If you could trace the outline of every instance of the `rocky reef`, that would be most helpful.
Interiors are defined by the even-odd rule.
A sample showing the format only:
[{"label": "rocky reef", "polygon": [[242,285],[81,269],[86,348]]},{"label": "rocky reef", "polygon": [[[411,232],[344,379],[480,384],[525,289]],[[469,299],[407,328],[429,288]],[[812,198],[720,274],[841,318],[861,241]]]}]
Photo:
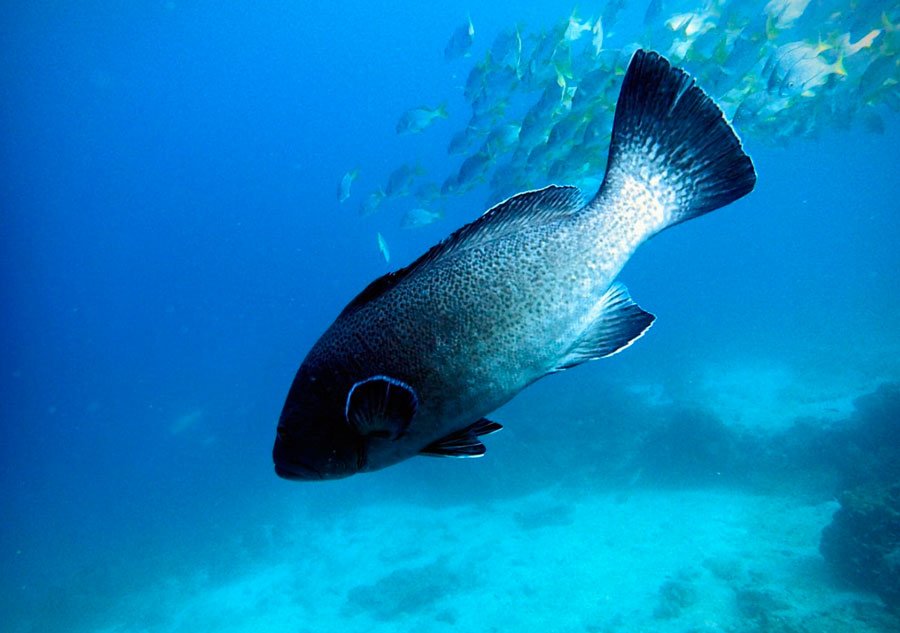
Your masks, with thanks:
[{"label": "rocky reef", "polygon": [[851,586],[872,591],[881,596],[887,606],[895,612],[900,612],[900,482],[892,485],[868,484],[843,493],[839,499],[841,507],[835,514],[831,523],[823,531],[819,550],[838,578]]}]

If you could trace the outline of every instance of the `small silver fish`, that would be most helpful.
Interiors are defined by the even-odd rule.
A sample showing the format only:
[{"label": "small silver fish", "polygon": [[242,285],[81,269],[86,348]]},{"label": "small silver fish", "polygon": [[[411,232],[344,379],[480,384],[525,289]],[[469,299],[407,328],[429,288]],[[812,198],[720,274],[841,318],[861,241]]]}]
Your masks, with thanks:
[{"label": "small silver fish", "polygon": [[497,35],[490,49],[492,58],[496,63],[502,67],[510,67],[514,69],[518,69],[521,59],[522,49],[522,40],[518,25],[514,29],[503,31]]},{"label": "small silver fish", "polygon": [[386,263],[390,263],[390,253],[388,245],[385,239],[379,231],[376,236],[377,240],[377,245],[380,252],[384,258]]},{"label": "small silver fish", "polygon": [[374,214],[376,212],[387,195],[383,190],[379,188],[369,194],[360,206],[359,210],[359,214],[364,217]]},{"label": "small silver fish", "polygon": [[479,130],[470,126],[467,126],[455,134],[451,139],[447,148],[447,153],[451,155],[461,154],[471,147],[475,140],[480,134]]},{"label": "small silver fish", "polygon": [[846,76],[841,56],[833,63],[827,63],[820,55],[823,49],[816,45],[802,41],[798,41],[782,45],[773,52],[763,70],[764,75],[768,72],[767,86],[770,92],[785,97],[813,94],[814,89],[825,84],[830,75]]},{"label": "small silver fish", "polygon": [[416,178],[424,173],[424,169],[418,165],[413,166],[404,164],[394,170],[389,176],[387,185],[384,191],[387,197],[398,197],[410,194],[410,187],[412,183]]},{"label": "small silver fish", "polygon": [[802,16],[811,0],[771,0],[764,6],[764,11],[770,20],[770,24],[769,28],[776,31],[785,30],[789,28]]},{"label": "small silver fish", "polygon": [[443,217],[443,213],[439,210],[429,209],[421,207],[418,207],[407,210],[401,222],[401,227],[406,229],[419,228],[430,225],[439,220]]},{"label": "small silver fish", "polygon": [[396,132],[399,134],[405,134],[418,133],[429,127],[438,119],[445,119],[449,116],[446,108],[446,104],[442,104],[436,108],[431,108],[423,106],[409,110],[402,115],[396,126]]},{"label": "small silver fish", "polygon": [[480,149],[479,151],[466,158],[461,165],[456,177],[456,182],[457,186],[468,186],[473,185],[483,179],[492,160],[491,156]]},{"label": "small silver fish", "polygon": [[595,51],[595,55],[599,55],[603,49],[604,35],[602,20],[602,18],[598,18],[592,30],[592,37],[591,44]]},{"label": "small silver fish", "polygon": [[585,21],[579,21],[574,13],[570,17],[564,35],[564,40],[571,42],[577,40],[586,32],[591,32],[593,26],[589,20]]},{"label": "small silver fish", "polygon": [[474,40],[475,29],[470,16],[466,23],[460,26],[455,30],[447,44],[444,51],[444,56],[447,61],[451,61],[460,57],[467,56]]},{"label": "small silver fish", "polygon": [[340,203],[345,202],[350,196],[352,183],[355,181],[359,174],[359,169],[354,169],[344,174],[338,186],[337,192],[337,196]]}]

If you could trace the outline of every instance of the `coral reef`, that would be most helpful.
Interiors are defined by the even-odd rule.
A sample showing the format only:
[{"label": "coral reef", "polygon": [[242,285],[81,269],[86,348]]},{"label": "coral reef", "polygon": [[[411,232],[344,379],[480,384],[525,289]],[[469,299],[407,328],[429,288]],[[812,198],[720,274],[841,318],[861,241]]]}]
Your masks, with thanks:
[{"label": "coral reef", "polygon": [[900,482],[892,485],[868,485],[845,492],[840,497],[841,508],[836,512],[831,523],[823,530],[820,546],[821,553],[839,578],[854,586],[876,592],[893,611],[900,611]]},{"label": "coral reef", "polygon": [[[423,566],[417,567],[398,569],[384,576],[371,584],[355,587],[348,592],[345,614],[350,615],[360,612],[365,612],[379,621],[390,621],[412,613],[422,612],[437,606],[441,600],[457,592],[462,579],[458,574],[447,566],[445,562],[439,560]],[[434,619],[446,622],[456,617],[452,611],[445,609],[434,615]]]},{"label": "coral reef", "polygon": [[697,590],[693,581],[693,576],[690,572],[682,571],[674,578],[666,580],[659,588],[659,601],[653,614],[656,619],[670,619],[678,617],[684,609],[689,608],[696,603],[698,599]]},{"label": "coral reef", "polygon": [[661,422],[647,434],[640,449],[645,475],[661,484],[674,484],[681,485],[720,481],[723,473],[730,475],[735,463],[737,437],[734,431],[724,424],[722,420],[706,411],[675,408],[662,418]]}]

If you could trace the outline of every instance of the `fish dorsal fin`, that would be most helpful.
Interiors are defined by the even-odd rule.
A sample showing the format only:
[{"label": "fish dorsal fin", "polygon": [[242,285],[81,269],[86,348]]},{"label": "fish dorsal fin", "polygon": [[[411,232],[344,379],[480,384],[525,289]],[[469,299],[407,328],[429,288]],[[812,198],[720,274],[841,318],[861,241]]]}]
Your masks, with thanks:
[{"label": "fish dorsal fin", "polygon": [[420,451],[420,455],[429,456],[467,458],[484,456],[486,450],[484,444],[479,441],[477,437],[491,434],[502,429],[501,424],[482,418],[471,425],[453,433],[430,444]]},{"label": "fish dorsal fin", "polygon": [[385,293],[410,275],[427,264],[435,262],[451,255],[515,233],[525,228],[546,223],[572,215],[585,205],[582,195],[578,187],[550,185],[542,189],[520,193],[492,207],[476,220],[462,227],[443,240],[406,267],[387,274],[373,281],[343,309],[341,316],[345,316]]},{"label": "fish dorsal fin", "polygon": [[581,209],[585,205],[582,195],[578,187],[550,185],[541,189],[519,193],[495,205],[489,209],[476,220],[462,227],[426,254],[430,255],[439,248],[429,260],[433,260],[450,253],[469,248],[506,236],[530,227],[547,223],[570,216]]},{"label": "fish dorsal fin", "polygon": [[584,362],[609,356],[622,350],[641,337],[655,320],[655,316],[641,309],[631,298],[625,286],[620,283],[614,283],[603,296],[598,305],[598,315],[562,360],[555,371],[559,371],[570,368]]},{"label": "fish dorsal fin", "polygon": [[378,375],[356,383],[351,388],[346,399],[345,412],[346,421],[365,437],[380,437],[392,440],[398,439],[404,434],[417,410],[418,400],[414,390],[404,382],[387,376]]},{"label": "fish dorsal fin", "polygon": [[388,273],[374,280],[349,303],[342,311],[339,317],[345,316],[354,312],[364,305],[385,293],[402,280],[407,274],[406,267],[393,272]]}]

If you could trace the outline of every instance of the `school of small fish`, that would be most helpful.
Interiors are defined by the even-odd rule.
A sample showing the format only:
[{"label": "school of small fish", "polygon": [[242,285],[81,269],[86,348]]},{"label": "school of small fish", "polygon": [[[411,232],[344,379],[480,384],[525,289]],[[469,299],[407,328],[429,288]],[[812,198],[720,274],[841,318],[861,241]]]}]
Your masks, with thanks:
[{"label": "school of small fish", "polygon": [[[696,77],[745,137],[783,145],[794,139],[815,137],[825,129],[857,126],[874,133],[884,132],[884,118],[900,110],[900,2],[869,0],[770,0],[767,4],[719,0],[650,0],[640,29],[617,22],[626,0],[608,0],[601,11],[586,19],[574,14],[543,30],[527,31],[519,24],[499,33],[478,60],[472,54],[476,31],[470,17],[453,32],[443,52],[447,63],[460,64],[475,59],[460,85],[469,111],[448,113],[446,106],[411,108],[398,119],[397,134],[425,134],[441,120],[466,121],[449,138],[450,173],[429,174],[418,164],[403,164],[390,173],[387,183],[360,197],[359,214],[372,215],[387,200],[399,200],[405,208],[400,225],[406,228],[424,227],[444,217],[443,204],[449,197],[462,195],[484,186],[490,205],[518,192],[554,183],[578,185],[588,191],[600,184],[590,179],[604,173],[610,129],[619,83],[634,50],[650,46]],[[342,178],[338,198],[345,201],[358,171],[352,169]],[[618,30],[643,33],[627,41]]]}]

